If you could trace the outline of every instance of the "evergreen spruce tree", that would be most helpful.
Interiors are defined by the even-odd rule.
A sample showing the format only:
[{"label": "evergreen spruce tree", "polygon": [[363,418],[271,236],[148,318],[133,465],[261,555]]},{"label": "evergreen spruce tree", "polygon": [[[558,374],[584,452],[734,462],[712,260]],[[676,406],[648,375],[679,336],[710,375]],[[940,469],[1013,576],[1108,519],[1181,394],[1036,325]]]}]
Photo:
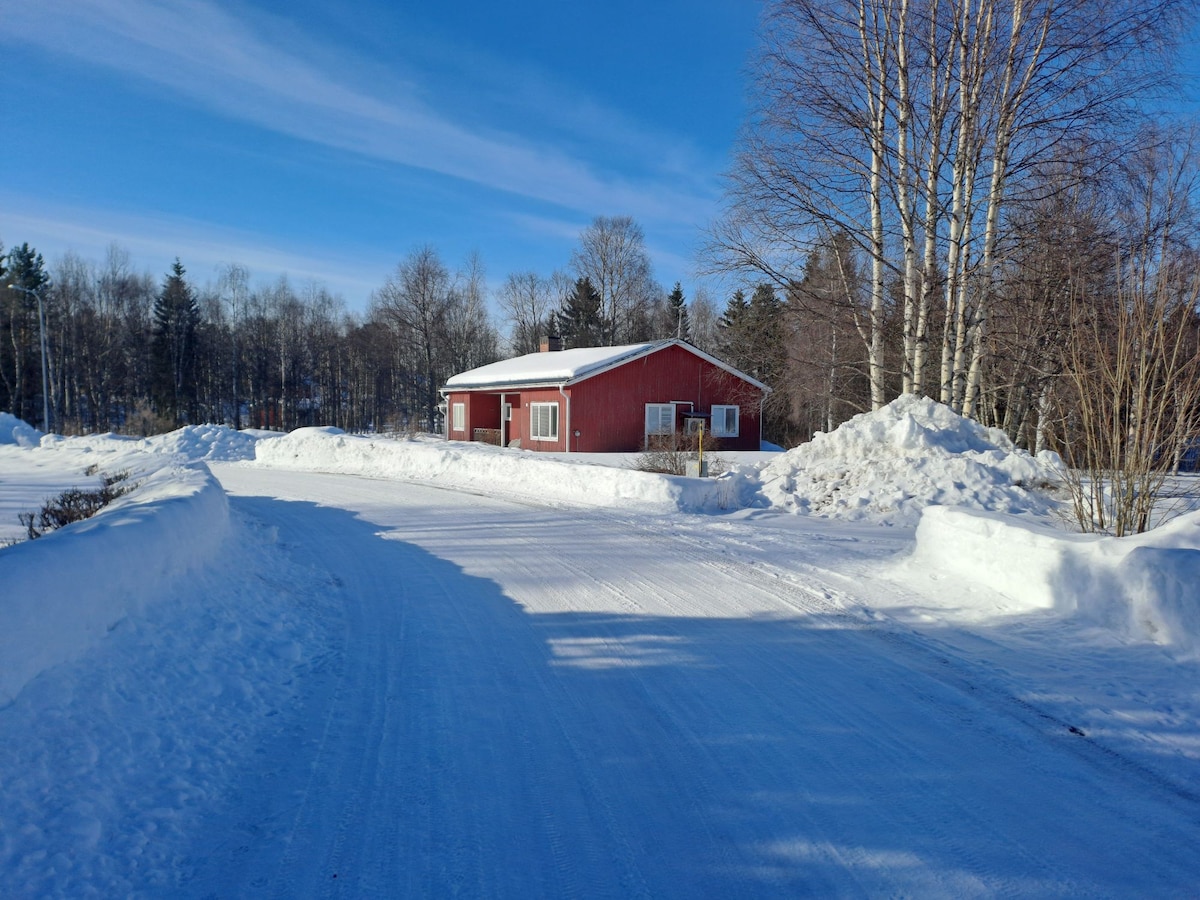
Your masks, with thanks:
[{"label": "evergreen spruce tree", "polygon": [[742,289],[737,289],[729,300],[725,310],[718,322],[718,354],[726,362],[746,372],[753,344],[753,335],[749,329],[749,307]]},{"label": "evergreen spruce tree", "polygon": [[26,243],[12,248],[3,259],[3,279],[0,283],[0,409],[8,409],[24,421],[41,424],[41,428],[49,429],[51,424],[43,421],[43,395],[41,371],[41,330],[39,322],[39,297],[44,307],[49,303],[50,278],[45,269],[43,257]]},{"label": "evergreen spruce tree", "polygon": [[18,247],[13,247],[7,256],[6,275],[8,276],[5,284],[13,284],[24,289],[42,292],[50,287],[50,277],[46,271],[42,255],[30,247],[27,242]]},{"label": "evergreen spruce tree", "polygon": [[718,325],[718,354],[723,360],[774,389],[763,406],[763,432],[766,439],[779,443],[784,441],[788,432],[789,393],[785,388],[787,361],[785,341],[785,307],[772,286],[764,283],[757,286],[749,303],[740,289],[730,299]]},{"label": "evergreen spruce tree", "polygon": [[571,292],[564,300],[563,305],[556,315],[557,326],[565,348],[600,346],[604,333],[604,321],[601,308],[601,297],[588,277],[577,279]]},{"label": "evergreen spruce tree", "polygon": [[756,286],[747,311],[747,326],[751,335],[749,367],[745,371],[768,385],[778,384],[783,374],[786,360],[786,350],[784,340],[784,306],[778,297],[772,285],[764,283]]},{"label": "evergreen spruce tree", "polygon": [[154,398],[159,416],[179,426],[195,415],[197,395],[196,375],[197,361],[197,328],[199,320],[199,308],[191,288],[185,279],[185,269],[177,258],[154,304],[151,347]]},{"label": "evergreen spruce tree", "polygon": [[686,301],[680,282],[677,281],[667,298],[672,321],[675,327],[672,333],[674,337],[684,341],[691,342],[690,326]]},{"label": "evergreen spruce tree", "polygon": [[752,337],[751,353],[746,372],[774,389],[767,397],[762,408],[762,425],[764,437],[776,443],[785,444],[790,430],[791,396],[788,383],[785,317],[785,305],[778,297],[772,285],[764,283],[756,287],[746,312],[746,327]]}]

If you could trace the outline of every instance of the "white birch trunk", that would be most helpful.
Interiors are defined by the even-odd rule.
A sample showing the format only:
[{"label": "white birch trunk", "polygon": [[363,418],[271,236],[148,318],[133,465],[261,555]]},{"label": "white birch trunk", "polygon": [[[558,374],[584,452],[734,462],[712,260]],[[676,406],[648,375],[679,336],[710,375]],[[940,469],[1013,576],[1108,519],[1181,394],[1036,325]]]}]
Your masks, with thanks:
[{"label": "white birch trunk", "polygon": [[[943,131],[950,100],[949,95],[953,57],[941,44],[939,33],[939,0],[932,0],[929,15],[928,56],[929,86],[929,132],[924,187],[925,211],[923,225],[924,246],[920,292],[913,342],[912,377],[912,392],[918,394],[924,393],[928,346],[928,330],[935,286],[940,212],[939,181],[944,158],[949,148],[943,148]],[[944,53],[946,70],[938,60],[939,51]]]},{"label": "white birch trunk", "polygon": [[883,179],[885,163],[888,84],[887,79],[887,59],[878,37],[878,9],[874,10],[874,39],[868,25],[867,1],[859,0],[859,26],[863,54],[862,58],[868,86],[867,96],[870,113],[870,170],[868,198],[870,219],[871,281],[869,314],[868,367],[872,408],[877,411],[886,403],[883,358],[883,335],[885,296],[885,235],[883,215]]},{"label": "white birch trunk", "polygon": [[[987,324],[990,311],[992,281],[1002,205],[1009,172],[1010,153],[1020,109],[1026,98],[1029,86],[1040,63],[1050,26],[1050,12],[1046,11],[1029,52],[1022,55],[1021,48],[1029,25],[1024,0],[1013,0],[1008,50],[1001,86],[1000,105],[994,142],[992,175],[988,193],[981,280],[970,340],[971,357],[962,412],[970,417],[974,414],[980,390]],[[1023,59],[1024,70],[1017,84],[1018,68]]]},{"label": "white birch trunk", "polygon": [[901,0],[895,43],[897,62],[896,188],[903,257],[903,272],[902,393],[913,393],[917,333],[918,275],[915,229],[915,198],[910,188],[912,169],[910,158],[910,142],[913,114],[909,79],[908,34],[909,0]]}]

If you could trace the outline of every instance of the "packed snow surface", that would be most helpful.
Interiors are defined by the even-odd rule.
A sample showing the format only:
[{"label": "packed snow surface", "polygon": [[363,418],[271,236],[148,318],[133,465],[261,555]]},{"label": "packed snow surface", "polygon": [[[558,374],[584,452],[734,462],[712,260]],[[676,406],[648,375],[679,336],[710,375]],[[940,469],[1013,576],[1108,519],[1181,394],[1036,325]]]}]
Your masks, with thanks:
[{"label": "packed snow surface", "polygon": [[771,508],[854,521],[867,521],[914,526],[927,506],[941,505],[1010,513],[1049,514],[1057,504],[1044,488],[1059,481],[1057,456],[1048,453],[1036,458],[1014,447],[1002,432],[984,427],[927,398],[904,395],[877,411],[858,415],[828,434],[822,433],[762,468],[762,494]]},{"label": "packed snow surface", "polygon": [[[126,468],[140,485],[93,519],[0,551],[0,876],[5,896],[838,896],[1189,896],[1200,881],[1200,713],[1197,596],[1200,519],[1194,513],[1138,538],[1083,537],[1055,527],[1039,485],[1054,469],[933,406],[892,406],[765,464],[704,482],[442,440],[389,440],[310,428],[282,437],[203,426],[149,439],[33,437],[0,445],[0,521],[31,499]],[[853,460],[860,469],[888,473],[906,496],[842,505],[805,472]],[[794,477],[791,492],[771,493],[772,476]]]}]

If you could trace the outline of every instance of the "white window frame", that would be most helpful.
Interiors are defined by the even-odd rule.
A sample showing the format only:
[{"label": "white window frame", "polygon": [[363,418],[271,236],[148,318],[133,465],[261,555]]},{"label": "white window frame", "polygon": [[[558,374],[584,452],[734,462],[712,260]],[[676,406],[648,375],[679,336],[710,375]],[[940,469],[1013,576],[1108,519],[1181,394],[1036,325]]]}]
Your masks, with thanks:
[{"label": "white window frame", "polygon": [[459,432],[465,432],[465,403],[453,403],[451,408],[452,416],[452,431]]},{"label": "white window frame", "polygon": [[529,437],[530,441],[555,442],[559,441],[559,402],[553,401],[551,402],[531,402],[529,406],[530,412]]},{"label": "white window frame", "polygon": [[[738,437],[740,433],[740,407],[736,405],[714,405],[711,409],[711,436],[716,437]],[[733,429],[728,429],[728,414],[731,410],[733,414]]]},{"label": "white window frame", "polygon": [[[647,438],[666,435],[671,435],[675,433],[675,405],[671,403],[646,403],[645,407],[644,426],[645,434]],[[665,427],[669,421],[669,428]]]}]

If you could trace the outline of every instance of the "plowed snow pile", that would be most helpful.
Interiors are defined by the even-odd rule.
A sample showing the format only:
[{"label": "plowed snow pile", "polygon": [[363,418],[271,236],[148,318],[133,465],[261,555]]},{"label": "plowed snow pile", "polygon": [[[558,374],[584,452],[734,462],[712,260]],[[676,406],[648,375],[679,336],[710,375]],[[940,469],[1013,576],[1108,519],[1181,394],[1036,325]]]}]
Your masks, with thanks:
[{"label": "plowed snow pile", "polygon": [[41,433],[23,421],[7,412],[0,412],[0,445],[13,445],[21,447],[32,447],[37,445],[41,437]]},{"label": "plowed snow pile", "polygon": [[194,426],[186,426],[168,434],[155,436],[144,440],[142,445],[151,450],[183,457],[191,461],[232,461],[253,459],[258,436],[236,430],[227,426],[207,424]]},{"label": "plowed snow pile", "polygon": [[861,520],[915,527],[924,508],[939,505],[1002,512],[1047,515],[1058,505],[1046,488],[1059,482],[1057,455],[1045,453],[1036,458],[1016,448],[1002,432],[983,426],[930,399],[906,394],[876,412],[857,415],[829,434],[819,433],[812,439],[762,468],[762,494],[773,509],[850,520]]}]

